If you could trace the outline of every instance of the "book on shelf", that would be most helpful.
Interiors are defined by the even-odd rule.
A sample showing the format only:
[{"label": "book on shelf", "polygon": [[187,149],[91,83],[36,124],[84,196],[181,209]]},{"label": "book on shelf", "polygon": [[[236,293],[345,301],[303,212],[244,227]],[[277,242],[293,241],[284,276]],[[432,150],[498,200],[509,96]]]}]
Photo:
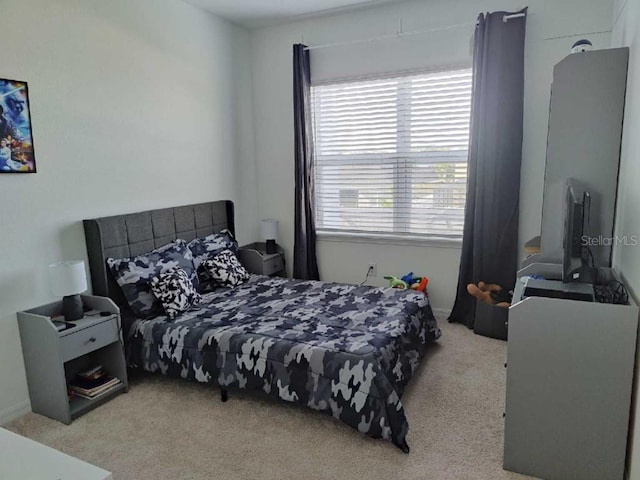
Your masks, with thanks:
[{"label": "book on shelf", "polygon": [[91,368],[91,369],[81,372],[80,371],[77,375],[80,377],[87,378],[96,378],[99,376],[104,375],[104,372],[102,368],[102,365],[98,365],[96,366]]},{"label": "book on shelf", "polygon": [[115,388],[122,384],[122,382],[116,378],[116,381],[105,386],[105,387],[90,394],[89,393],[85,393],[81,391],[75,390],[72,387],[71,390],[75,396],[85,398],[91,400],[100,397],[105,394],[108,393]]},{"label": "book on shelf", "polygon": [[100,385],[111,378],[107,374],[103,369],[101,365],[99,365],[86,371],[80,372],[76,374],[74,378],[72,383],[77,386],[81,386],[83,388],[92,388]]},{"label": "book on shelf", "polygon": [[111,387],[122,382],[117,378],[111,378],[110,380],[97,387],[89,389],[84,388],[76,386],[72,384],[70,385],[70,389],[75,392],[90,396],[98,394],[105,390],[107,390]]},{"label": "book on shelf", "polygon": [[102,394],[120,384],[121,382],[118,378],[108,375],[102,368],[102,366],[97,366],[89,370],[77,374],[73,380],[69,382],[68,386],[71,391],[80,396],[87,398],[94,398]]}]

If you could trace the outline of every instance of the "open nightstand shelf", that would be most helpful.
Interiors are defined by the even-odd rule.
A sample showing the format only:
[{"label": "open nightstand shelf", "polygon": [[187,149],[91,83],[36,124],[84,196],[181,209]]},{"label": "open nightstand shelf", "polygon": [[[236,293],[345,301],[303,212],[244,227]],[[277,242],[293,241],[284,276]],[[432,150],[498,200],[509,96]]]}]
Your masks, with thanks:
[{"label": "open nightstand shelf", "polygon": [[70,400],[69,404],[71,419],[75,419],[94,408],[108,401],[119,394],[127,391],[125,384],[120,384],[107,391],[107,392],[93,399],[89,399],[77,396]]},{"label": "open nightstand shelf", "polygon": [[[74,419],[109,400],[120,393],[128,391],[128,382],[121,334],[119,309],[109,298],[82,295],[83,304],[89,309],[82,319],[75,321],[73,327],[58,332],[53,322],[62,314],[62,302],[56,302],[18,313],[18,318],[31,404],[33,411],[68,424]],[[100,364],[108,375],[118,378],[121,383],[92,399],[84,398],[76,395],[69,399],[67,385],[78,373]]]}]

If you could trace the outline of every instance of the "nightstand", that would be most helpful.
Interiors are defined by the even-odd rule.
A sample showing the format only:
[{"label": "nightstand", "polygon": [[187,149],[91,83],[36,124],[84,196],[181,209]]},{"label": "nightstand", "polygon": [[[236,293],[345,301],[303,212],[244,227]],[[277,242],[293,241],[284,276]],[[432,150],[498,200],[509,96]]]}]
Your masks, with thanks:
[{"label": "nightstand", "polygon": [[238,253],[238,257],[245,268],[251,273],[272,276],[286,277],[284,250],[278,245],[278,252],[273,254],[266,254],[266,246],[264,242],[256,242],[241,247]]},{"label": "nightstand", "polygon": [[[62,331],[58,331],[52,320],[62,320],[62,302],[60,301],[38,307],[17,314],[32,411],[62,422],[68,425],[74,419],[123,392],[128,391],[128,383],[121,331],[119,308],[109,298],[85,295],[81,295],[83,303],[88,310],[83,318],[72,323],[72,327]],[[121,383],[92,399],[76,396],[69,399],[67,385],[70,380],[74,379],[77,373],[91,368],[100,364],[108,375],[118,378]]]}]

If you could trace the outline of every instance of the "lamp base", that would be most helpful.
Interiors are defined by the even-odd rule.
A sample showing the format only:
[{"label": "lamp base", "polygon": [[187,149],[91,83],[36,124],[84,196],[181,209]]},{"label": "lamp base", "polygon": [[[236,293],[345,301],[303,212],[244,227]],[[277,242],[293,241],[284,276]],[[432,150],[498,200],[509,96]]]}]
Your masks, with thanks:
[{"label": "lamp base", "polygon": [[267,240],[266,241],[266,253],[269,254],[273,254],[278,253],[278,247],[276,242],[275,239],[269,239]]},{"label": "lamp base", "polygon": [[63,296],[63,312],[65,321],[73,321],[78,320],[84,317],[84,314],[82,300],[79,294],[76,295]]}]

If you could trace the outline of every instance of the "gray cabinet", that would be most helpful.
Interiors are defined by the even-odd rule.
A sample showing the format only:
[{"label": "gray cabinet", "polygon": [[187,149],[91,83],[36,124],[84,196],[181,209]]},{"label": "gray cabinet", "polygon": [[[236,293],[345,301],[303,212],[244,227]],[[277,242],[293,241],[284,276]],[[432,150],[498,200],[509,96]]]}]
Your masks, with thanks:
[{"label": "gray cabinet", "polygon": [[[121,333],[119,309],[109,298],[83,295],[83,302],[90,310],[86,312],[84,318],[74,322],[74,327],[58,332],[51,319],[62,314],[62,302],[56,302],[18,313],[18,321],[31,404],[33,411],[68,424],[74,419],[119,394],[128,390],[128,382]],[[69,399],[67,391],[67,383],[79,372],[97,365],[102,365],[107,374],[119,378],[121,383],[106,393],[92,399],[77,396]]]},{"label": "gray cabinet", "polygon": [[[553,298],[531,297],[521,300],[522,286],[518,283],[509,315],[504,452],[504,469],[550,480],[623,480],[632,390],[638,318],[638,306],[594,303]],[[524,273],[549,275],[550,265],[530,265]]]},{"label": "gray cabinet", "polygon": [[[611,237],[613,233],[621,140],[624,111],[629,50],[625,48],[599,50],[569,55],[554,67],[549,119],[541,232],[541,253],[529,262],[554,262],[562,259],[564,187],[567,178],[573,178],[592,194],[590,225],[587,235]],[[601,267],[611,266],[611,245],[601,245],[592,248],[596,264]]]}]

